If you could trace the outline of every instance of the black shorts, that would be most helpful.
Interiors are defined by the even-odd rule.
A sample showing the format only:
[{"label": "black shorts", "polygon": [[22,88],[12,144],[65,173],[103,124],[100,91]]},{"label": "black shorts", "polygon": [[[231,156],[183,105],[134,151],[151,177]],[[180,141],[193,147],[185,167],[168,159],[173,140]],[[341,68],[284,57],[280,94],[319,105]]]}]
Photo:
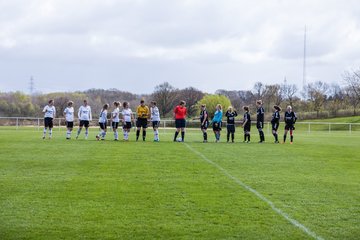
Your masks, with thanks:
[{"label": "black shorts", "polygon": [[228,124],[227,127],[227,131],[230,133],[235,133],[235,125],[233,124]]},{"label": "black shorts", "polygon": [[272,129],[273,131],[277,131],[279,126],[279,123],[272,123]]},{"label": "black shorts", "polygon": [[222,122],[221,124],[221,122],[217,123],[219,122],[213,122],[212,127],[213,127],[213,131],[221,131]]},{"label": "black shorts", "polygon": [[53,128],[53,118],[46,117],[45,119],[44,117],[44,122],[45,128],[50,127],[48,128]]},{"label": "black shorts", "polygon": [[246,124],[244,127],[244,131],[246,132],[250,132],[251,128],[251,124]]},{"label": "black shorts", "polygon": [[113,129],[117,129],[118,127],[119,122],[112,122],[112,127]]},{"label": "black shorts", "polygon": [[68,128],[73,128],[73,124],[74,126],[73,122],[66,122],[67,129]]},{"label": "black shorts", "polygon": [[208,120],[207,122],[206,120],[205,123],[201,125],[201,129],[204,130],[206,130],[208,128],[209,124]]},{"label": "black shorts", "polygon": [[89,121],[85,120],[80,120],[80,125],[78,126],[83,127],[84,125],[87,129],[89,126]]},{"label": "black shorts", "polygon": [[264,122],[257,122],[256,127],[258,128],[256,129],[260,129],[259,130],[264,128]]},{"label": "black shorts", "polygon": [[175,122],[175,126],[177,129],[180,128],[185,128],[186,126],[186,120],[184,119],[176,119]]},{"label": "black shorts", "polygon": [[152,127],[154,128],[158,128],[160,125],[160,121],[152,121]]},{"label": "black shorts", "polygon": [[131,129],[132,127],[132,126],[131,122],[125,122],[123,125],[123,129]]},{"label": "black shorts", "polygon": [[105,123],[100,123],[99,121],[99,125],[102,130],[106,130],[107,124]]},{"label": "black shorts", "polygon": [[136,122],[136,127],[141,128],[141,127],[143,128],[147,128],[147,124],[148,120],[145,118],[138,118]]},{"label": "black shorts", "polygon": [[294,124],[286,124],[285,126],[285,130],[295,130]]}]

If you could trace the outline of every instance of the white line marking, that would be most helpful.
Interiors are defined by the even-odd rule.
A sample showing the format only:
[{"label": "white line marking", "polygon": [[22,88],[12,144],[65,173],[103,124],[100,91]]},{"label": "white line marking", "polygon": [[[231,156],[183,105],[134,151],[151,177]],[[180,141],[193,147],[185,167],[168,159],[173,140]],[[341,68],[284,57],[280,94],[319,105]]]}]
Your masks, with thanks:
[{"label": "white line marking", "polygon": [[225,175],[231,179],[236,183],[242,187],[255,195],[260,199],[266,203],[277,213],[281,216],[283,217],[289,222],[296,227],[301,229],[304,232],[315,239],[319,240],[323,240],[323,238],[319,236],[315,233],[296,220],[292,218],[286,213],[284,212],[280,209],[275,206],[275,204],[260,193],[254,189],[244,183],[240,180],[233,176],[226,170],[222,167],[209,159],[200,152],[194,149],[186,143],[184,143],[186,147],[199,156],[204,160],[218,169]]}]

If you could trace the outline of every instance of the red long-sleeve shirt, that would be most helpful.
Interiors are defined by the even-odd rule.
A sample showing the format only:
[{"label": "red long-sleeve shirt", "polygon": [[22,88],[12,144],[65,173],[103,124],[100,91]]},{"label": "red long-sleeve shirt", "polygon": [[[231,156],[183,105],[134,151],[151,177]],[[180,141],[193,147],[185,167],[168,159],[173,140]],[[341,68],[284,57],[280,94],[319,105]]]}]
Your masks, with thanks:
[{"label": "red long-sleeve shirt", "polygon": [[175,118],[176,119],[185,119],[186,117],[187,112],[187,108],[185,107],[183,107],[179,105],[177,106],[176,106],[174,110]]}]

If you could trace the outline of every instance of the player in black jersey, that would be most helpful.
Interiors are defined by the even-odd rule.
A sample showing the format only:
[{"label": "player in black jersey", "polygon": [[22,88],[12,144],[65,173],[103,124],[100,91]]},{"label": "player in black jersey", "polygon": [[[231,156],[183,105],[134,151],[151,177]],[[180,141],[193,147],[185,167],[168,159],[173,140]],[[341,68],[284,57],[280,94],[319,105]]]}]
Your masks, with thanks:
[{"label": "player in black jersey", "polygon": [[275,105],[274,108],[274,113],[273,113],[271,122],[272,126],[272,132],[274,136],[275,140],[275,143],[279,143],[278,139],[278,135],[277,131],[279,126],[280,117],[280,113],[281,109],[280,107]]},{"label": "player in black jersey", "polygon": [[263,107],[262,106],[262,100],[258,100],[256,101],[257,109],[257,125],[256,125],[260,136],[260,140],[259,143],[261,143],[265,141],[264,132],[263,133],[264,123],[264,112],[265,112]]},{"label": "player in black jersey", "polygon": [[284,115],[285,126],[285,130],[283,139],[283,143],[285,143],[288,131],[290,130],[290,144],[294,143],[293,142],[293,130],[295,130],[295,129],[294,125],[297,119],[296,113],[292,111],[292,107],[288,105],[287,110]]},{"label": "player in black jersey", "polygon": [[207,141],[207,129],[209,125],[209,122],[208,117],[209,117],[208,113],[206,109],[206,105],[202,103],[201,108],[200,116],[201,117],[192,119],[195,120],[199,119],[201,124],[201,130],[203,133],[203,142],[206,143]]},{"label": "player in black jersey", "polygon": [[237,113],[232,106],[229,106],[227,112],[226,111],[225,115],[227,118],[227,142],[229,142],[230,136],[231,133],[231,138],[232,142],[234,142],[235,126],[235,117],[239,115]]},{"label": "player in black jersey", "polygon": [[251,120],[249,112],[249,107],[245,106],[243,108],[244,112],[245,110],[244,117],[242,126],[244,129],[244,142],[250,143],[250,134],[251,124]]}]

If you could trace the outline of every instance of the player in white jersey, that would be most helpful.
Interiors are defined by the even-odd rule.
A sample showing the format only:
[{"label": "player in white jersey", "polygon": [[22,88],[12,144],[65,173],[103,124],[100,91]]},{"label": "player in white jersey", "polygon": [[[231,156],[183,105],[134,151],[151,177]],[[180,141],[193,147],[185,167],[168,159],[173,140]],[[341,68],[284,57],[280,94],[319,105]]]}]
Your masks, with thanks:
[{"label": "player in white jersey", "polygon": [[122,115],[123,119],[123,128],[124,140],[127,141],[128,141],[129,137],[129,133],[131,129],[133,120],[134,119],[132,111],[129,107],[129,103],[128,102],[124,102],[123,105]]},{"label": "player in white jersey", "polygon": [[153,101],[151,103],[150,114],[151,112],[151,120],[154,132],[154,140],[155,142],[159,142],[159,133],[158,128],[160,124],[160,115],[158,107],[157,108],[156,103],[157,102]]},{"label": "player in white jersey", "polygon": [[76,138],[77,139],[80,134],[83,127],[84,125],[85,127],[85,139],[87,139],[88,135],[88,129],[90,121],[92,121],[91,107],[88,105],[87,100],[84,100],[84,104],[80,107],[78,113],[78,117],[80,122],[79,127]]},{"label": "player in white jersey", "polygon": [[56,115],[56,110],[54,106],[54,99],[53,101],[52,99],[48,101],[48,105],[45,106],[42,112],[44,113],[44,126],[43,135],[43,139],[45,139],[47,128],[49,128],[49,139],[53,138],[52,137],[53,119]]},{"label": "player in white jersey", "polygon": [[113,101],[114,109],[112,113],[111,112],[112,122],[112,127],[114,134],[114,140],[117,141],[118,141],[118,125],[120,121],[120,116],[119,118],[120,112],[119,107],[121,103],[117,101],[115,101],[114,103]]},{"label": "player in white jersey", "polygon": [[105,138],[107,130],[107,110],[109,106],[109,104],[105,104],[102,109],[99,116],[99,120],[100,132],[96,137],[97,140],[105,140]]},{"label": "player in white jersey", "polygon": [[73,131],[74,114],[73,102],[71,101],[69,101],[67,105],[68,105],[65,109],[63,113],[64,116],[66,121],[67,132],[66,135],[66,139],[70,139],[71,137],[72,129]]}]

